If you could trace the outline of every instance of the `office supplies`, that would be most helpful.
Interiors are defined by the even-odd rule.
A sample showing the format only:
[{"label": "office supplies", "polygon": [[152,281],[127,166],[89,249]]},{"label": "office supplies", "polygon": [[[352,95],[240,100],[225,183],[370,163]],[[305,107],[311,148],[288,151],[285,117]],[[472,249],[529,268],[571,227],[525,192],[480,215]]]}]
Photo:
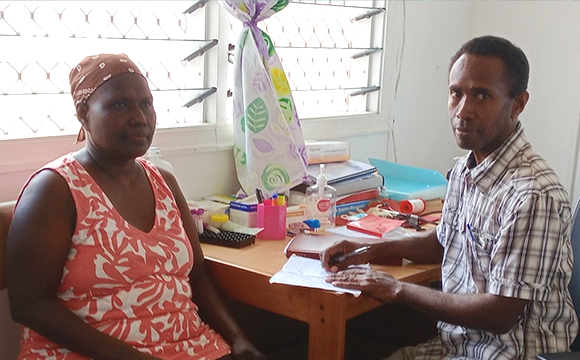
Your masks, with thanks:
[{"label": "office supplies", "polygon": [[258,239],[271,240],[285,240],[286,232],[286,205],[281,206],[274,204],[274,201],[270,200],[264,200],[263,204],[258,204],[257,213],[257,226],[264,229],[257,234]]},{"label": "office supplies", "polygon": [[408,199],[401,201],[400,206],[400,212],[410,214],[419,214],[425,211],[426,207],[426,203],[423,199],[419,198],[415,199]]},{"label": "office supplies", "polygon": [[263,197],[262,191],[258,188],[256,188],[255,191],[256,196],[258,203],[263,203],[264,198]]},{"label": "office supplies", "polygon": [[[360,179],[356,179],[344,181],[337,183],[331,185],[337,189],[337,198],[344,196],[371,189],[377,189],[383,186],[383,178],[379,173],[375,173]],[[307,187],[314,183],[309,180],[305,183],[297,186],[293,188],[293,192],[298,192],[305,193]]]},{"label": "office supplies", "polygon": [[[377,171],[376,167],[363,162],[351,160],[341,162],[325,164],[324,172],[327,178],[328,185],[335,186],[333,185],[345,181],[359,179],[370,176]],[[319,165],[308,165],[307,170],[310,181],[316,181],[320,171]]]},{"label": "office supplies", "polygon": [[374,187],[374,188],[358,191],[347,195],[337,196],[337,206],[340,205],[359,201],[375,199],[380,196],[380,187]]},{"label": "office supplies", "polygon": [[391,219],[370,214],[364,217],[359,220],[349,222],[346,226],[349,229],[380,237],[384,234],[402,225],[406,220]]},{"label": "office supplies", "polygon": [[362,254],[368,251],[371,247],[370,245],[366,245],[366,246],[361,247],[354,250],[348,253],[344,254],[338,254],[330,259],[329,264],[332,265],[340,263],[348,259],[357,255]]},{"label": "office supplies", "polygon": [[388,161],[370,158],[370,163],[375,166],[384,179],[384,185],[389,198],[399,201],[406,199],[423,198],[421,199],[428,200],[445,197],[447,186],[447,180],[438,171],[397,164]]},{"label": "office supplies", "polygon": [[477,243],[477,240],[473,232],[470,224],[467,224],[466,227],[467,227],[470,239],[471,240],[475,243]]},{"label": "office supplies", "polygon": [[239,233],[222,230],[218,233],[214,233],[210,231],[204,231],[199,237],[200,242],[205,243],[222,246],[236,248],[240,248],[245,247],[251,245],[255,243],[255,236],[253,235]]},{"label": "office supplies", "polygon": [[353,294],[356,298],[361,294],[361,290],[354,290],[341,288],[334,286],[330,283],[326,282],[326,272],[322,266],[321,261],[294,255],[289,258],[280,271],[279,271],[272,276],[269,281],[272,284],[283,284],[315,288]]}]

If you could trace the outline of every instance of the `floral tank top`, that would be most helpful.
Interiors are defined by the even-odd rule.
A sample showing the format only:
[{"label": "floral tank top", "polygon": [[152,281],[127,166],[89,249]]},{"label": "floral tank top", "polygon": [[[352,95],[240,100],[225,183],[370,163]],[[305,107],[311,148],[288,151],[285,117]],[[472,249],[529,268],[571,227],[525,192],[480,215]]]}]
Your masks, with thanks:
[{"label": "floral tank top", "polygon": [[[61,303],[93,328],[130,344],[139,350],[163,359],[218,359],[230,353],[229,345],[219,335],[200,320],[196,305],[191,301],[192,291],[188,277],[193,265],[193,251],[183,226],[179,210],[170,189],[157,169],[146,160],[138,158],[148,177],[155,196],[155,222],[153,228],[146,233],[132,226],[118,213],[102,190],[85,169],[72,155],[68,154],[48,164],[41,169],[52,169],[61,175],[67,182],[76,206],[77,221],[61,282],[56,294]],[[19,359],[87,359],[50,341],[27,327],[23,327]]]}]

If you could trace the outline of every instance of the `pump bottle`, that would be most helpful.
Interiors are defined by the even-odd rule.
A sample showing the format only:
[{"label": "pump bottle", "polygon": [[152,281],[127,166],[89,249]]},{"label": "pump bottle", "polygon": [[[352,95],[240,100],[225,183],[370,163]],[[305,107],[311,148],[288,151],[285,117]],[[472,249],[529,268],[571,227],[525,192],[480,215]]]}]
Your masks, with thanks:
[{"label": "pump bottle", "polygon": [[324,173],[325,164],[320,164],[320,173],[317,178],[316,184],[307,188],[306,193],[307,212],[309,219],[319,219],[322,229],[333,227],[335,226],[336,204],[336,197],[337,189],[328,185],[328,181],[326,176]]}]

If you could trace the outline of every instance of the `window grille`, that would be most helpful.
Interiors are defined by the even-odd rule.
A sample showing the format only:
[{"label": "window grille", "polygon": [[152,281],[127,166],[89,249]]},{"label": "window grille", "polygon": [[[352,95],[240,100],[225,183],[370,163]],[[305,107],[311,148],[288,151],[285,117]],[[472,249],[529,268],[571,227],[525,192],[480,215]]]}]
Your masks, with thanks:
[{"label": "window grille", "polygon": [[[386,8],[376,7],[374,1],[312,1],[305,0],[292,2],[282,11],[258,25],[270,36],[282,63],[292,90],[300,119],[360,114],[378,109],[378,97],[373,97],[374,104],[369,103],[366,94],[380,89],[379,71],[372,75],[368,68],[378,64],[382,51],[382,34],[373,34],[373,22],[383,22],[385,18]],[[236,43],[243,26],[241,22],[230,16],[229,47]],[[233,78],[229,76],[229,87],[233,88]],[[385,2],[379,2],[383,7]],[[233,106],[230,101],[227,106]]]},{"label": "window grille", "polygon": [[[0,139],[19,138],[76,133],[80,125],[75,116],[68,81],[69,72],[84,56],[103,52],[112,53],[124,52],[135,61],[147,77],[153,93],[159,128],[177,127],[209,123],[231,122],[232,101],[225,101],[226,91],[217,91],[217,84],[223,84],[232,89],[233,69],[213,60],[231,57],[242,24],[225,13],[218,4],[201,0],[189,1],[0,1],[0,131]],[[338,117],[379,112],[382,50],[386,17],[385,1],[292,1],[284,10],[258,25],[270,35],[280,57],[292,89],[299,116],[303,121],[316,117]],[[215,119],[225,112],[207,109],[226,105],[226,119]],[[221,19],[229,19],[229,25],[214,25]],[[229,48],[216,46],[219,40],[230,44]],[[226,31],[207,31],[221,26]],[[207,53],[213,57],[208,62]]]},{"label": "window grille", "polygon": [[80,126],[75,116],[68,81],[68,73],[84,56],[101,53],[125,53],[136,62],[148,80],[154,99],[159,127],[171,127],[202,122],[202,107],[197,105],[201,100],[215,92],[215,88],[205,87],[203,53],[213,47],[218,40],[204,40],[205,19],[203,12],[183,13],[191,5],[182,1],[113,2],[109,1],[58,2],[53,1],[0,1],[0,109],[0,137],[25,137],[76,132]]}]

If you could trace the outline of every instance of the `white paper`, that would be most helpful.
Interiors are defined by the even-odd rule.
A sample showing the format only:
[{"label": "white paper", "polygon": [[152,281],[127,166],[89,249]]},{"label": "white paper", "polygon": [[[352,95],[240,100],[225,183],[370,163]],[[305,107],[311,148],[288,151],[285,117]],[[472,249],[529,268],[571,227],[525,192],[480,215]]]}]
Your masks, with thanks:
[{"label": "white paper", "polygon": [[361,290],[356,290],[340,288],[326,282],[325,279],[327,273],[320,260],[303,257],[293,254],[288,260],[281,270],[272,276],[269,281],[270,283],[274,283],[322,289],[353,294],[356,298],[361,294]]}]

